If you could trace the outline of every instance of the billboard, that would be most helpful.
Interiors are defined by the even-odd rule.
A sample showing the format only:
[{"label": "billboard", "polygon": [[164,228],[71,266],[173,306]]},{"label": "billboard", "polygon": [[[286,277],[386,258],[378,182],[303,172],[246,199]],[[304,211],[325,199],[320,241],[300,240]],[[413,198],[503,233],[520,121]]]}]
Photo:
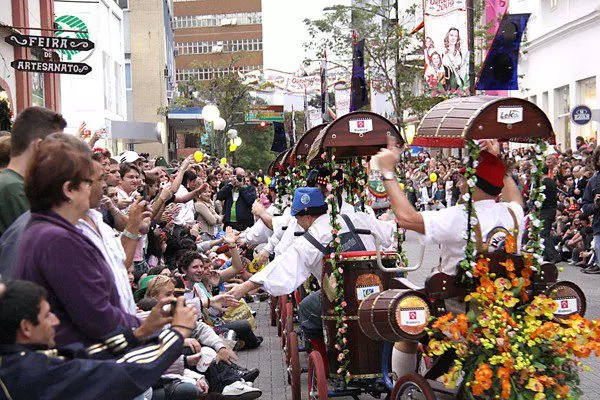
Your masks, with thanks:
[{"label": "billboard", "polygon": [[467,0],[424,0],[424,47],[425,69],[424,77],[426,88],[435,94],[452,94],[462,96],[469,95],[470,84],[469,79],[469,59],[470,51],[469,46],[467,4]]}]

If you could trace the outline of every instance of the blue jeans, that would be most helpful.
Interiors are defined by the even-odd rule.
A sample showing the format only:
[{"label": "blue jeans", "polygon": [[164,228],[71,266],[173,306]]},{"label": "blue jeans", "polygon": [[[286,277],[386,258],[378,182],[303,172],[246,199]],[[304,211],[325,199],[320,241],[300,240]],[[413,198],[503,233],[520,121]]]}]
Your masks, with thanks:
[{"label": "blue jeans", "polygon": [[595,236],[594,234],[594,247],[595,255],[596,259],[595,262],[597,266],[600,266],[600,234],[596,234]]},{"label": "blue jeans", "polygon": [[299,321],[301,328],[308,339],[319,339],[323,338],[323,328],[321,315],[322,311],[321,298],[321,289],[306,296],[299,305],[298,310]]}]

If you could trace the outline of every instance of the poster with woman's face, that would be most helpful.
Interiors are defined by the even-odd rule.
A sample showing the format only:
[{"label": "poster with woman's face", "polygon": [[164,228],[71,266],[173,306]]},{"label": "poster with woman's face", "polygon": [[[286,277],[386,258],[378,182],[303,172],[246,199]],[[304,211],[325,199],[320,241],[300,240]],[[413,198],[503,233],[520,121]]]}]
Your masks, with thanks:
[{"label": "poster with woman's face", "polygon": [[435,95],[452,94],[461,96],[469,94],[469,48],[466,0],[425,0],[424,14],[424,47],[425,69],[424,77],[427,88]]}]

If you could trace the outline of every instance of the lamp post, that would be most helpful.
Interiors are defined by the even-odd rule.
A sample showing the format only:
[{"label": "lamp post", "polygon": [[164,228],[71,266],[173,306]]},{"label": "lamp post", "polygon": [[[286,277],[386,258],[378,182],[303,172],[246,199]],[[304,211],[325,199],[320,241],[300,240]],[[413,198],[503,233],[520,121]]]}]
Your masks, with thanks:
[{"label": "lamp post", "polygon": [[214,129],[214,123],[220,116],[220,112],[216,105],[208,104],[202,108],[202,117],[207,124],[205,124],[205,128],[208,128],[209,132],[208,131],[209,137],[209,146],[211,154],[215,154],[213,153],[214,145],[213,147],[214,138],[211,131]]}]

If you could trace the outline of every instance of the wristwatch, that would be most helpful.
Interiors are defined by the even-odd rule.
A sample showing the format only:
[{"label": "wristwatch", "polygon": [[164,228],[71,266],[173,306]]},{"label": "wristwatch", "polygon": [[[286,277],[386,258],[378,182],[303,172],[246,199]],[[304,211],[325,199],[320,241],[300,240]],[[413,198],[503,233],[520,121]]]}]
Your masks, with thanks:
[{"label": "wristwatch", "polygon": [[138,240],[141,239],[142,235],[138,234],[134,234],[128,231],[129,230],[124,230],[121,234],[127,238],[134,240]]},{"label": "wristwatch", "polygon": [[396,180],[396,174],[392,171],[384,171],[383,173],[382,171],[383,180]]}]

